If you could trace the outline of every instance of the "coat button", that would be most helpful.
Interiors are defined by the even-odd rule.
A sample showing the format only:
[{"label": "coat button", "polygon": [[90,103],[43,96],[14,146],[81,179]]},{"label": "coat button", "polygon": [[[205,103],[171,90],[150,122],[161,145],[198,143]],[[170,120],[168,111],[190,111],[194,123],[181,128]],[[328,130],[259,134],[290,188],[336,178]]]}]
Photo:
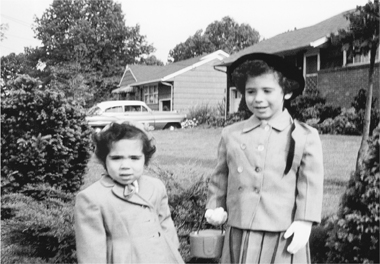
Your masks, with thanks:
[{"label": "coat button", "polygon": [[241,145],[241,149],[244,149],[242,150],[246,149],[246,146],[243,142]]},{"label": "coat button", "polygon": [[263,145],[259,145],[257,149],[259,151],[263,151],[264,150],[264,146]]},{"label": "coat button", "polygon": [[240,185],[238,188],[239,191],[242,191],[243,189],[242,185],[241,187]]},{"label": "coat button", "polygon": [[261,168],[259,167],[255,167],[255,171],[258,172],[262,171],[261,170]]},{"label": "coat button", "polygon": [[253,189],[255,193],[259,193],[260,191],[258,188],[254,187]]},{"label": "coat button", "polygon": [[237,170],[239,173],[243,172],[243,168],[239,166],[237,169]]},{"label": "coat button", "polygon": [[264,129],[266,131],[270,130],[269,129],[269,125],[266,125]]}]

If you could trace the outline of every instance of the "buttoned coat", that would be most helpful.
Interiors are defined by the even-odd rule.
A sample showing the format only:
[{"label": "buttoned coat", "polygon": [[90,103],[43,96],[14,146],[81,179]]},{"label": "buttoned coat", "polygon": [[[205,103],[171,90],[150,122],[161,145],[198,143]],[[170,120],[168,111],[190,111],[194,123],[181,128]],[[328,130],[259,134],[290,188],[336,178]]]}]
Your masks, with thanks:
[{"label": "buttoned coat", "polygon": [[[294,119],[294,130],[290,129],[293,121],[286,110],[281,117],[276,119],[274,123],[262,122],[254,116],[249,119],[224,128],[222,134],[218,149],[218,162],[209,182],[208,201],[205,208],[212,208],[223,207],[228,213],[228,225],[242,229],[269,231],[277,232],[286,230],[294,220],[303,220],[315,222],[319,222],[321,217],[323,186],[323,163],[321,142],[317,130]],[[293,162],[288,173],[284,174],[287,156],[289,152],[290,136],[294,139],[295,145]],[[264,140],[259,144],[261,139],[257,139],[256,135],[263,135]]]},{"label": "buttoned coat", "polygon": [[128,198],[123,195],[124,187],[116,183],[108,176],[104,176],[98,181],[79,193],[76,198],[75,211],[75,228],[78,263],[184,263],[178,251],[179,245],[177,234],[170,213],[165,185],[159,179],[142,175],[138,181],[139,185],[139,192]]}]

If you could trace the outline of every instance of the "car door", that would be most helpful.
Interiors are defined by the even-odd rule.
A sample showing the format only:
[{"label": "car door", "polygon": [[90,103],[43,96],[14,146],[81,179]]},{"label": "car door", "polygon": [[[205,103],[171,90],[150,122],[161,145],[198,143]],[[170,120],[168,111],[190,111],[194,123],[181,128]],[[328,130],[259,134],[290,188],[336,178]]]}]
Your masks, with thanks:
[{"label": "car door", "polygon": [[155,123],[154,116],[148,109],[143,106],[139,105],[126,105],[125,104],[124,109],[123,121],[131,121],[143,123],[154,127]]}]

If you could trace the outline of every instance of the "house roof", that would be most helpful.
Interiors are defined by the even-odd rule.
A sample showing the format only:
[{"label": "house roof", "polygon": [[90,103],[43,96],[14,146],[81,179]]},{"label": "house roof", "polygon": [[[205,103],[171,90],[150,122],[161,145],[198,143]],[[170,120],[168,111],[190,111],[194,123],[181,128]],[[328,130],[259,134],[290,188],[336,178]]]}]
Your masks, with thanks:
[{"label": "house roof", "polygon": [[353,10],[348,10],[312,26],[293,30],[295,31],[285,32],[246,48],[230,56],[224,60],[222,64],[216,66],[228,66],[238,58],[246,54],[257,52],[262,52],[283,55],[288,54],[307,47],[316,47],[326,42],[330,34],[338,32],[339,29],[346,29],[349,25],[349,21],[343,15]]},{"label": "house roof", "polygon": [[128,71],[134,76],[135,82],[133,83],[129,83],[130,86],[135,86],[147,83],[161,81],[168,81],[180,74],[213,60],[217,59],[221,61],[230,55],[221,50],[219,50],[214,52],[207,55],[204,55],[173,63],[162,66],[138,65],[127,65],[127,66],[119,86],[122,88],[128,85],[123,84],[124,77]]}]

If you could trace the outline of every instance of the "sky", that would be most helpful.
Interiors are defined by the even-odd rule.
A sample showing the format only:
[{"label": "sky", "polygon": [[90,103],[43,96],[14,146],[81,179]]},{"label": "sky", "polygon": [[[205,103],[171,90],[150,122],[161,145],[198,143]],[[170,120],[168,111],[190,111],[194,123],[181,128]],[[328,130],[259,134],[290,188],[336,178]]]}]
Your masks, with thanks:
[{"label": "sky", "polygon": [[[140,25],[140,34],[146,36],[148,42],[156,48],[154,55],[165,63],[168,57],[169,51],[181,42],[185,42],[187,38],[194,35],[197,30],[205,30],[207,26],[215,21],[219,21],[226,16],[231,16],[238,24],[246,23],[259,32],[261,39],[267,39],[287,31],[311,26],[340,13],[366,4],[369,0],[232,0],[113,0],[121,4],[127,27]],[[46,9],[52,4],[53,0],[0,0],[0,24],[7,24],[8,28],[5,32],[5,38],[0,44],[0,55],[5,56],[13,52],[17,54],[23,52],[25,47],[32,47],[41,46],[41,42],[34,38],[32,27],[35,16],[40,18]]]}]

